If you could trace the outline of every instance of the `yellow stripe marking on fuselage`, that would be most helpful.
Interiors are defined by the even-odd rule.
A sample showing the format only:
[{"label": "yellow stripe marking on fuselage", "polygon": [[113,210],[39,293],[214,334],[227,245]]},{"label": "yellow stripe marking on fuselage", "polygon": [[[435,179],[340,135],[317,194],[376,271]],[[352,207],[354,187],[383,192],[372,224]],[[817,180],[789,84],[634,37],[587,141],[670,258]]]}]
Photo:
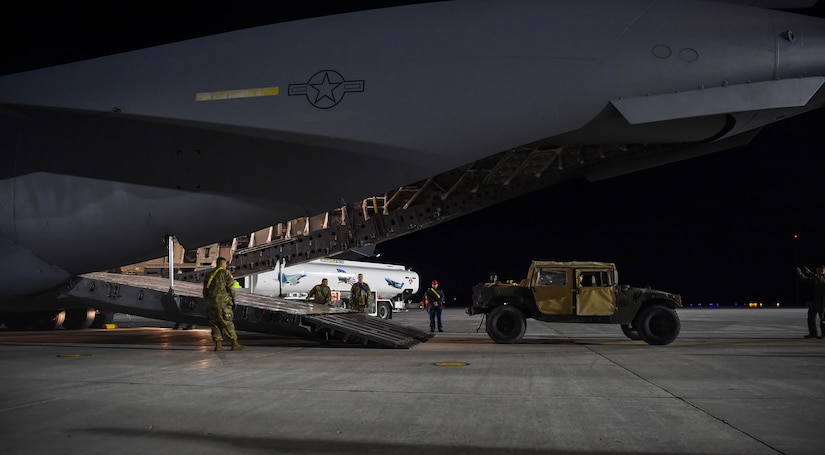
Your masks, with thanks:
[{"label": "yellow stripe marking on fuselage", "polygon": [[244,89],[196,93],[195,100],[196,102],[205,101],[214,101],[232,99],[247,98],[269,96],[277,96],[279,93],[279,87],[275,86],[276,87],[268,87]]}]

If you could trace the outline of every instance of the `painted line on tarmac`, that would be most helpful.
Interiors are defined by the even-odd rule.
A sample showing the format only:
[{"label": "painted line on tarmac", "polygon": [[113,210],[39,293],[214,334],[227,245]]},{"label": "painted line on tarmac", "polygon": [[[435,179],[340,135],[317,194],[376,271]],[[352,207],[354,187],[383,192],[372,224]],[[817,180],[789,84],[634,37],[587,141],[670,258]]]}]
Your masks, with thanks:
[{"label": "painted line on tarmac", "polygon": [[[663,347],[792,347],[800,347],[821,345],[825,348],[825,340],[805,340],[737,341],[733,340],[723,341],[716,340],[710,341],[676,341]],[[515,345],[576,345],[599,346],[644,347],[651,347],[651,345],[641,341],[628,340],[614,341],[589,341],[585,339],[576,340],[566,339],[526,338]],[[433,338],[422,344],[452,344],[463,345],[476,344],[482,345],[498,344],[488,338],[442,337]]]}]

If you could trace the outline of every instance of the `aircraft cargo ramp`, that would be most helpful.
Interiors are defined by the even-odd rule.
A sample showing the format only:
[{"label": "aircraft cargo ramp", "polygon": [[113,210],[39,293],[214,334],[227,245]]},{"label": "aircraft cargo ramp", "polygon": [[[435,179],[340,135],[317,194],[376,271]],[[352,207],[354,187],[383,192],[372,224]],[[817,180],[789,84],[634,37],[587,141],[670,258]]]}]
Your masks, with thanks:
[{"label": "aircraft cargo ramp", "polygon": [[[234,322],[237,330],[294,336],[320,338],[368,346],[401,348],[409,348],[430,338],[430,334],[379,318],[345,309],[252,294],[245,292],[237,292]],[[174,289],[170,291],[170,280],[160,277],[97,272],[79,276],[68,283],[61,293],[61,298],[72,304],[91,305],[105,312],[119,312],[145,317],[207,326],[206,300],[202,297],[202,287],[201,283],[174,282]]]}]

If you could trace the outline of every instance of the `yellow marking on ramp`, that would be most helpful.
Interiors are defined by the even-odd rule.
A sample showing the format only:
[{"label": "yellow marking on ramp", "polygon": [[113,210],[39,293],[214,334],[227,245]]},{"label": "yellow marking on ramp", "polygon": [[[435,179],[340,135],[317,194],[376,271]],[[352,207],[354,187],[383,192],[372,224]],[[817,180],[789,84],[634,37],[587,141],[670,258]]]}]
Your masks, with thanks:
[{"label": "yellow marking on ramp", "polygon": [[437,362],[433,364],[436,366],[465,366],[469,365],[469,363],[463,362]]},{"label": "yellow marking on ramp", "polygon": [[71,357],[75,358],[78,357],[89,356],[89,354],[71,353],[73,354],[60,354],[56,356],[59,357]]},{"label": "yellow marking on ramp", "polygon": [[279,96],[279,87],[275,86],[273,87],[267,87],[243,89],[206,92],[202,92],[196,93],[195,100],[196,102],[205,101],[211,101],[246,98],[270,96]]}]

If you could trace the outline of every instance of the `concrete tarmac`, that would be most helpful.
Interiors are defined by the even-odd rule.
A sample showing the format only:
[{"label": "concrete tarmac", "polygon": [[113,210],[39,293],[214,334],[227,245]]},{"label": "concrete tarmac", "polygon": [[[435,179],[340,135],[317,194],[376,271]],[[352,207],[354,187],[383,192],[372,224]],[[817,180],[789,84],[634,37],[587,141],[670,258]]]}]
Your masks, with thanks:
[{"label": "concrete tarmac", "polygon": [[[480,316],[467,316],[458,308],[444,311],[445,332],[411,349],[375,348],[240,332],[246,351],[213,352],[209,329],[171,330],[172,323],[119,316],[117,329],[43,332],[0,332],[0,454],[58,453],[63,454],[229,454],[364,454],[820,454],[825,452],[825,340],[805,339],[805,309],[680,309],[683,330],[671,346],[652,346],[627,339],[616,325],[548,324],[530,320],[523,344],[495,345],[479,327]],[[428,322],[423,309],[393,315],[393,321],[427,330]]]}]

